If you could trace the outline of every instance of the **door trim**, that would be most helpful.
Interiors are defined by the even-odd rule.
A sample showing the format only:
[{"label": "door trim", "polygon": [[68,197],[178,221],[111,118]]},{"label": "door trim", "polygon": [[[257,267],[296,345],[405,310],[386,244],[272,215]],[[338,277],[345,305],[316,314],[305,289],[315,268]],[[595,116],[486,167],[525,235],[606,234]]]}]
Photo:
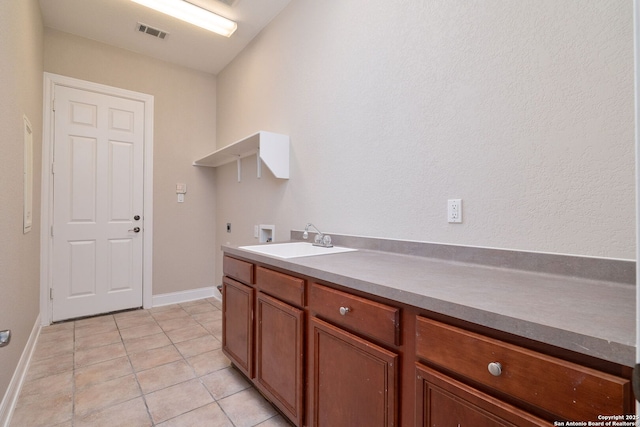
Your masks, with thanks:
[{"label": "door trim", "polygon": [[53,180],[51,179],[53,158],[54,126],[53,106],[55,89],[57,85],[124,98],[135,100],[144,103],[144,155],[143,192],[144,227],[143,240],[143,307],[147,309],[152,307],[153,216],[153,128],[154,96],[150,95],[45,72],[44,77],[42,155],[41,210],[41,220],[40,281],[40,317],[43,327],[52,323],[52,307],[49,293],[52,286],[52,239],[50,230],[53,224]]}]

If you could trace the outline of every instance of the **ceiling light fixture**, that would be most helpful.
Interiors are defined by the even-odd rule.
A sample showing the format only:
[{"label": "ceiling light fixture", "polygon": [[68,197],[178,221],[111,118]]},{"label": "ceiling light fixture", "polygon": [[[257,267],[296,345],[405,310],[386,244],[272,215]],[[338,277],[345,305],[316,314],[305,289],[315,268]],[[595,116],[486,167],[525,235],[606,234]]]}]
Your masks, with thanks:
[{"label": "ceiling light fixture", "polygon": [[224,36],[229,37],[237,30],[237,23],[207,10],[182,0],[132,0],[134,2],[192,24]]}]

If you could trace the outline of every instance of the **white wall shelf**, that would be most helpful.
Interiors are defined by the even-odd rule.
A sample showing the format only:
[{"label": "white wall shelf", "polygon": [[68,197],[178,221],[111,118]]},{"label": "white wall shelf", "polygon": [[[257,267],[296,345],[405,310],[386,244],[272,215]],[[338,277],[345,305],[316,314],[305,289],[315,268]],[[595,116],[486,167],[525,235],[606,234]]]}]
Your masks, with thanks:
[{"label": "white wall shelf", "polygon": [[257,158],[257,170],[258,178],[261,178],[261,165],[263,161],[276,178],[283,179],[289,179],[289,136],[265,131],[260,131],[254,134],[235,142],[193,162],[193,166],[216,167],[221,166],[231,162],[236,161],[238,170],[238,183],[241,179],[241,164],[240,159],[256,154]]}]

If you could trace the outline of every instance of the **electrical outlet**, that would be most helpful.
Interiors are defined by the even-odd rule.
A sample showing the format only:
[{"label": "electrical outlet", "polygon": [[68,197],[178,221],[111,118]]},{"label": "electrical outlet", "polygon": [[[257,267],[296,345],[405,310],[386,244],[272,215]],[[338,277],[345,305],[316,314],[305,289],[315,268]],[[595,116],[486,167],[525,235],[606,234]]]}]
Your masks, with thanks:
[{"label": "electrical outlet", "polygon": [[448,210],[447,208],[448,215],[447,215],[449,223],[462,223],[462,199],[449,199],[448,202]]},{"label": "electrical outlet", "polygon": [[254,238],[259,238],[259,227],[258,225],[254,225]]}]

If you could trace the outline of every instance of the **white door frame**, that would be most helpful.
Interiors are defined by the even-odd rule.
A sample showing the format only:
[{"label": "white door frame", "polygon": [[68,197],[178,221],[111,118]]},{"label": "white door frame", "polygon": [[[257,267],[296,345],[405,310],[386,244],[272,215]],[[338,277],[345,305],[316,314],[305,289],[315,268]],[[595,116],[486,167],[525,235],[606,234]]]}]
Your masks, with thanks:
[{"label": "white door frame", "polygon": [[52,318],[52,307],[49,293],[52,285],[52,239],[50,230],[53,224],[53,180],[51,179],[53,158],[54,128],[53,103],[56,85],[64,86],[144,102],[144,188],[143,207],[144,211],[143,256],[143,308],[152,308],[152,282],[153,216],[153,119],[154,97],[150,95],[45,72],[44,76],[42,161],[41,220],[40,298],[40,316],[43,326],[50,325]]}]

